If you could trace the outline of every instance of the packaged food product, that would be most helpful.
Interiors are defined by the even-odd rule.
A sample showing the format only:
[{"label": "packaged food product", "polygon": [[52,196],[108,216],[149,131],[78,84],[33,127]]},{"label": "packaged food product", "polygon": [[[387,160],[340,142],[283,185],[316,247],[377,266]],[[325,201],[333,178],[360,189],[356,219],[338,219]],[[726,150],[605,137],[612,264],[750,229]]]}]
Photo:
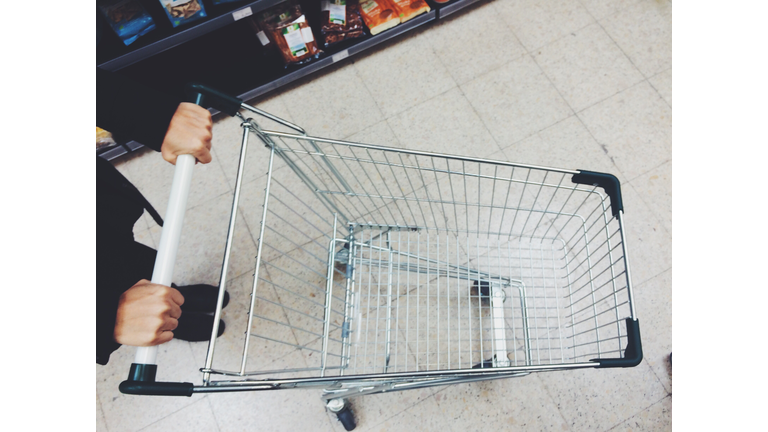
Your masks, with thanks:
[{"label": "packaged food product", "polygon": [[400,23],[400,19],[396,12],[395,7],[389,0],[363,0],[360,4],[360,13],[372,35],[375,35],[383,31],[393,27]]},{"label": "packaged food product", "polygon": [[131,44],[141,36],[148,33],[156,27],[151,17],[137,0],[98,0],[97,6],[101,13],[110,25],[113,30],[126,46]]},{"label": "packaged food product", "polygon": [[430,11],[429,5],[423,0],[392,0],[401,22],[401,24],[417,16]]},{"label": "packaged food product", "polygon": [[287,1],[259,14],[258,24],[265,30],[269,39],[280,51],[286,64],[294,64],[303,63],[317,57],[322,51],[318,49],[312,30],[298,3]]},{"label": "packaged food product", "polygon": [[161,3],[169,19],[174,27],[206,17],[206,13],[200,0],[160,0]]},{"label": "packaged food product", "polygon": [[96,146],[97,150],[111,146],[117,144],[113,138],[111,133],[103,129],[96,127]]},{"label": "packaged food product", "polygon": [[323,0],[320,5],[321,15],[321,32],[323,36],[324,45],[326,48],[341,41],[360,37],[364,35],[364,25],[359,13],[359,4],[357,0]]}]

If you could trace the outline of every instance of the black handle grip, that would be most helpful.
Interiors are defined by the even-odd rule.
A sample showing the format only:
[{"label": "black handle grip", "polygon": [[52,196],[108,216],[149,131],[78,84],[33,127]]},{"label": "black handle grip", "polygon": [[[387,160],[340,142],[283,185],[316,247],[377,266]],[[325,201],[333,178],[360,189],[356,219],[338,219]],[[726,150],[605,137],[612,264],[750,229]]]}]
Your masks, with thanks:
[{"label": "black handle grip", "polygon": [[135,395],[173,396],[185,396],[189,397],[193,394],[194,383],[160,382],[148,382],[125,380],[119,386],[120,393]]},{"label": "black handle grip", "polygon": [[197,83],[191,83],[186,86],[185,91],[188,101],[203,106],[204,104],[224,113],[234,117],[241,108],[242,100],[228,95],[219,91]]}]

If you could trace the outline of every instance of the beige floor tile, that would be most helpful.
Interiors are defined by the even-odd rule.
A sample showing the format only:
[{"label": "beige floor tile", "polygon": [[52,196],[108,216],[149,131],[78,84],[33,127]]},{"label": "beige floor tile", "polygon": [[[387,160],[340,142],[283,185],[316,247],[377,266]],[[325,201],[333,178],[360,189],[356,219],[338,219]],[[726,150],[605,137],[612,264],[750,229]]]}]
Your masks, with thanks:
[{"label": "beige floor tile", "polygon": [[142,432],[179,431],[188,431],[192,430],[207,431],[218,431],[215,417],[207,397],[198,400],[192,404],[150,425],[146,428],[142,429]]},{"label": "beige floor tile", "polygon": [[599,25],[594,24],[574,32],[555,42],[537,50],[533,54],[535,60],[572,108],[578,112],[641,81],[643,77],[624,54]]},{"label": "beige floor tile", "polygon": [[653,169],[671,159],[671,147],[672,112],[669,106],[647,82],[642,82],[591,107],[577,114],[596,139],[598,143],[606,149],[609,156],[627,180],[631,181],[636,177]]},{"label": "beige floor tile", "polygon": [[[206,283],[216,285],[220,279],[232,206],[232,196],[227,193],[186,211],[174,272],[174,282],[179,285]],[[250,235],[235,235],[232,247],[228,277],[233,278],[252,270],[255,264],[256,246]],[[160,227],[152,227],[150,231],[155,242],[159,244],[162,232]],[[241,224],[235,230],[242,230]],[[243,218],[241,213],[239,220]]]},{"label": "beige floor tile", "polygon": [[556,89],[532,59],[526,55],[521,58],[513,60],[503,66],[462,85],[461,88],[465,96],[470,102],[500,148],[504,148],[556,123],[573,114],[567,103],[558,93]]},{"label": "beige floor tile", "polygon": [[367,55],[354,62],[354,67],[386,119],[389,117],[427,100],[456,86],[455,82],[434,52],[423,32],[416,32]]},{"label": "beige floor tile", "polygon": [[540,2],[533,0],[514,2],[495,2],[494,5],[500,17],[517,36],[528,51],[532,52],[539,48],[557,40],[568,34],[595,22],[593,18],[578,0],[569,0],[554,2]]},{"label": "beige floor tile", "polygon": [[[133,347],[123,346],[111,355],[109,363],[97,369],[96,378],[96,387],[108,429],[112,431],[136,431],[202,399],[202,396],[197,395],[190,397],[155,397],[126,395],[119,392],[118,385],[127,378],[130,365],[133,361],[136,351]],[[158,347],[157,359],[158,363],[157,381],[188,382],[200,384],[199,364],[194,362],[189,342],[173,340]]]},{"label": "beige floor tile", "polygon": [[568,430],[568,427],[541,381],[536,375],[448,386],[443,390],[436,393],[435,398],[440,408],[441,416],[449,420],[452,430],[458,431],[471,430],[482,430],[557,431]]},{"label": "beige floor tile", "polygon": [[151,234],[150,229],[146,229],[141,231],[134,231],[134,240],[137,242],[157,250],[157,244]]},{"label": "beige floor tile", "polygon": [[634,296],[644,352],[644,359],[650,366],[667,392],[672,393],[672,384],[671,367],[669,363],[669,355],[672,351],[672,271],[671,269],[644,283],[633,287]]},{"label": "beige floor tile", "polygon": [[320,398],[321,390],[290,390],[239,392],[218,394],[209,399],[220,431],[267,431],[271,432],[300,430],[305,431],[333,431],[325,406]]},{"label": "beige floor tile", "polygon": [[454,88],[419,105],[392,117],[387,120],[400,142],[408,149],[455,155],[482,157],[500,151],[490,133],[486,129],[470,103],[459,88]]},{"label": "beige floor tile", "polygon": [[606,430],[641,412],[663,398],[667,394],[646,362],[642,362],[638,367],[623,369],[589,369],[568,371],[546,372],[539,375],[554,403],[572,431]]},{"label": "beige floor tile", "polygon": [[668,69],[668,70],[661,72],[656,75],[649,78],[648,80],[651,85],[656,89],[664,100],[671,106],[672,104],[672,96],[673,92],[672,85],[672,68]]},{"label": "beige floor tile", "polygon": [[615,14],[608,16],[600,21],[601,25],[646,78],[672,67],[672,5],[664,1],[643,1],[630,6]]},{"label": "beige floor tile", "polygon": [[96,430],[99,432],[105,432],[108,430],[106,422],[99,397],[97,392],[96,399]]},{"label": "beige floor tile", "polygon": [[622,198],[624,209],[624,231],[627,237],[627,255],[629,259],[631,275],[633,285],[640,284],[658,275],[672,267],[672,237],[652,211],[642,200],[633,187],[623,187],[622,192]]},{"label": "beige floor tile", "polygon": [[668,232],[672,234],[672,162],[670,161],[658,167],[635,178],[630,184],[661,222]]},{"label": "beige floor tile", "polygon": [[396,135],[386,120],[382,120],[382,121],[344,138],[344,140],[358,143],[378,145],[399,148],[404,148],[398,139]]},{"label": "beige floor tile", "polygon": [[611,432],[633,432],[656,431],[672,431],[672,396],[670,395],[622,423],[614,428],[610,429]]},{"label": "beige floor tile", "polygon": [[609,15],[613,14],[641,1],[642,0],[579,0],[583,5],[595,19],[599,20]]},{"label": "beige floor tile", "polygon": [[[424,428],[426,419],[413,417],[412,413],[435,407],[431,389],[417,389],[412,390],[362,396],[350,399],[352,407],[358,426],[355,430],[360,429],[364,431],[395,430],[403,428],[410,428],[418,430],[436,430],[431,428]],[[344,431],[342,425],[332,416],[336,431]]]},{"label": "beige floor tile", "polygon": [[[462,84],[498,67],[511,60],[520,56],[525,53],[525,49],[520,43],[514,33],[509,29],[502,16],[497,13],[497,2],[478,5],[471,13],[457,14],[441,21],[425,33],[438,58],[458,84]],[[488,29],[488,31],[478,31],[478,29]]]},{"label": "beige floor tile", "polygon": [[504,153],[508,160],[521,163],[541,166],[574,170],[584,170],[611,173],[623,180],[622,176],[605,151],[592,136],[577,116],[572,116],[530,137],[504,149]]},{"label": "beige floor tile", "polygon": [[335,139],[339,139],[379,122],[383,117],[375,100],[358,74],[352,63],[323,73],[317,77],[282,94],[281,97],[293,119],[312,136]]}]

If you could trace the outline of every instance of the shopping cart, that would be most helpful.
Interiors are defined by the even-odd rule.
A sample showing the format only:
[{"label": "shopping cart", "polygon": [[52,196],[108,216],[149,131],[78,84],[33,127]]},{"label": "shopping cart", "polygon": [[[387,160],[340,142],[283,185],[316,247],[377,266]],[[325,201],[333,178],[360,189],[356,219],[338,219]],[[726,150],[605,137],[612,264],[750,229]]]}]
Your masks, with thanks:
[{"label": "shopping cart", "polygon": [[[259,229],[253,283],[244,295],[242,315],[231,315],[244,326],[236,356],[220,355],[214,327],[202,373],[202,384],[155,382],[155,348],[139,348],[128,379],[119,388],[126,394],[189,395],[194,393],[319,388],[328,409],[335,413],[348,431],[356,427],[348,399],[376,393],[522,376],[535,372],[585,368],[634,367],[642,360],[639,326],[634,307],[619,182],[613,175],[441,154],[311,137],[297,126],[227,96],[201,86],[193,86],[194,99],[242,119],[242,145],[220,283],[220,293],[214,321],[218,323],[229,269],[249,141],[253,135],[267,148],[256,148],[268,162],[259,214],[247,223]],[[184,204],[173,196],[187,194],[178,184],[190,183],[180,175],[173,186],[155,271],[165,273],[154,282],[170,284],[174,255],[177,245]],[[239,110],[250,111],[292,132],[267,131]],[[232,339],[224,348],[225,354],[234,352]],[[194,161],[176,169],[191,171]]]}]

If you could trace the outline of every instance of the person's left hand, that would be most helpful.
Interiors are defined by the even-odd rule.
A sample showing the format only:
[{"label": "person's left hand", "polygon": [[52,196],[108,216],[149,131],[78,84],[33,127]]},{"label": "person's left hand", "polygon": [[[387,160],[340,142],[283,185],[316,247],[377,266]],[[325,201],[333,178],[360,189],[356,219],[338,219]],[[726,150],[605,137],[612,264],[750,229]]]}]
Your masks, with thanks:
[{"label": "person's left hand", "polygon": [[184,154],[191,154],[200,162],[204,164],[211,162],[212,118],[209,111],[193,103],[183,102],[178,107],[170,123],[161,147],[161,153],[164,159],[170,163],[175,165],[177,157]]}]

